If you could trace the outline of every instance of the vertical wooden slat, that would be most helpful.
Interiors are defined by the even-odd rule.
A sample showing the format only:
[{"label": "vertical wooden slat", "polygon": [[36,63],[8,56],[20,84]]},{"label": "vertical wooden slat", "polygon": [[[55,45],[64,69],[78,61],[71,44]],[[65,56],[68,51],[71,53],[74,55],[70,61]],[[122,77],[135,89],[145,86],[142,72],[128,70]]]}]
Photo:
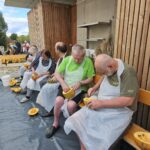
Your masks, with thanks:
[{"label": "vertical wooden slat", "polygon": [[[144,18],[144,22],[142,36],[141,42],[140,53],[138,63],[138,71],[137,69],[139,81],[141,84],[142,77],[142,73],[143,67],[142,67],[144,64],[145,59],[144,58],[148,56],[146,55],[145,54],[146,44],[148,32],[149,21],[150,13],[150,0],[147,0],[146,3],[145,14]],[[142,85],[141,87],[144,88],[146,87]],[[148,71],[148,68],[145,69]],[[145,71],[144,72],[145,74]]]},{"label": "vertical wooden slat", "polygon": [[130,9],[130,1],[132,0],[126,0],[125,13],[124,19],[125,17],[124,22],[124,28],[123,33],[127,33],[123,35],[123,37],[121,49],[121,57],[123,61],[125,58],[126,43],[127,37],[128,24]]},{"label": "vertical wooden slat", "polygon": [[71,28],[72,32],[70,34],[72,33],[71,37],[72,37],[71,45],[72,43],[72,45],[76,43],[77,41],[77,9],[76,5],[73,5],[71,9]]},{"label": "vertical wooden slat", "polygon": [[121,12],[120,17],[120,24],[119,31],[119,35],[118,40],[119,38],[118,42],[117,53],[117,57],[120,58],[121,56],[121,52],[122,40],[123,34],[124,20],[125,8],[125,4],[126,0],[122,0],[121,6],[121,10],[120,14]]},{"label": "vertical wooden slat", "polygon": [[140,6],[140,10],[139,17],[138,26],[136,40],[135,48],[134,59],[134,65],[133,65],[136,71],[137,71],[137,67],[139,58],[139,54],[141,41],[141,37],[142,33],[143,25],[144,12],[145,6],[145,0],[142,0]]},{"label": "vertical wooden slat", "polygon": [[71,17],[74,17],[74,21],[76,18],[76,16],[73,16],[72,12],[71,14],[71,6],[62,4],[54,3],[52,3],[44,1],[43,4],[43,11],[44,25],[45,35],[44,33],[45,41],[45,46],[46,48],[51,50],[52,56],[56,58],[56,55],[54,50],[54,46],[57,41],[62,41],[66,43],[68,46],[71,42],[72,44],[72,36],[76,36],[76,30],[73,35],[72,32],[73,32],[72,27],[72,26],[76,26],[76,22],[71,22]]},{"label": "vertical wooden slat", "polygon": [[150,68],[149,64],[150,58],[150,19],[149,21],[149,28],[147,42],[145,56],[143,69],[142,80],[141,87],[145,88],[148,80],[147,78],[148,76],[149,66]]},{"label": "vertical wooden slat", "polygon": [[121,5],[121,0],[118,0],[117,3],[117,9],[116,22],[115,36],[115,39],[114,43],[115,41],[114,48],[114,56],[116,59],[118,51],[117,50],[118,41],[119,33],[120,17]]},{"label": "vertical wooden slat", "polygon": [[146,129],[149,131],[150,131],[150,118],[149,120],[150,116],[150,108],[149,110],[148,117],[148,121]]},{"label": "vertical wooden slat", "polygon": [[146,89],[149,90],[150,90],[150,57],[149,59],[149,71],[148,75],[147,79],[148,77]]},{"label": "vertical wooden slat", "polygon": [[[146,89],[149,90],[150,90],[150,57],[149,60],[149,68],[148,79]],[[149,132],[150,130],[150,109],[149,107],[148,118],[147,127],[146,127]]]},{"label": "vertical wooden slat", "polygon": [[125,61],[127,63],[129,63],[130,50],[131,42],[132,31],[133,25],[133,19],[135,7],[135,1],[137,0],[131,0],[130,8],[130,12],[128,26],[127,41],[126,46]]},{"label": "vertical wooden slat", "polygon": [[[134,49],[136,50],[134,50],[133,61],[133,66],[137,72],[137,66],[139,54],[140,46],[141,42],[140,39],[141,41],[142,30],[143,20],[144,12],[145,4],[145,0],[141,0],[139,9],[138,20],[138,24],[137,28],[135,32],[136,32],[136,36]],[[141,104],[139,104],[137,115],[137,122],[140,126],[141,125],[142,115],[143,109],[143,105]]]},{"label": "vertical wooden slat", "polygon": [[[150,37],[150,0],[130,0],[132,1],[126,0],[128,1],[121,1],[118,10],[121,10],[119,15],[118,13],[116,17],[119,17],[119,23],[118,23],[116,18],[116,31],[117,29],[116,34],[117,34],[115,38],[115,52],[114,56],[116,57],[116,56],[122,59],[125,59],[125,62],[128,63],[134,67],[137,72],[138,77],[139,81],[140,87],[150,90]],[[149,129],[150,129],[150,108],[141,104],[138,104],[138,110],[135,118],[137,123],[143,127]]]},{"label": "vertical wooden slat", "polygon": [[135,48],[136,39],[137,31],[138,20],[140,5],[140,0],[136,0],[135,5],[134,19],[133,23],[132,36],[131,41],[131,45],[129,59],[129,64],[132,65],[133,65],[134,56]]}]

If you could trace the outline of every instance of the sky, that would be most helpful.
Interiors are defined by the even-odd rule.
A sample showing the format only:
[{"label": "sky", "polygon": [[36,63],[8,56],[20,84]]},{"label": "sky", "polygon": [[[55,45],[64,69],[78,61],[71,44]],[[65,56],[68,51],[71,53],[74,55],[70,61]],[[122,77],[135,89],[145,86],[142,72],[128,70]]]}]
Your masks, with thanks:
[{"label": "sky", "polygon": [[29,31],[28,28],[27,12],[31,11],[29,10],[31,9],[26,9],[22,8],[12,7],[4,6],[4,1],[6,0],[0,0],[0,10],[2,13],[6,23],[7,23],[8,27],[7,35],[9,36],[13,33],[17,33],[17,35],[27,35]]}]

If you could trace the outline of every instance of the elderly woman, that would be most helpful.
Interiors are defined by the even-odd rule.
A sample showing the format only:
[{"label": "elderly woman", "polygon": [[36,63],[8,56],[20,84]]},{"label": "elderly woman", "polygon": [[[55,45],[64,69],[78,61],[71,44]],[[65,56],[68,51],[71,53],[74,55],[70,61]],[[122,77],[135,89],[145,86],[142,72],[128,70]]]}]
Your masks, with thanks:
[{"label": "elderly woman", "polygon": [[82,99],[85,93],[86,93],[87,87],[92,81],[95,74],[93,64],[91,60],[89,58],[85,57],[85,50],[83,46],[77,44],[72,47],[72,52],[71,56],[69,56],[63,59],[62,63],[60,64],[55,73],[55,76],[58,81],[59,81],[61,86],[60,85],[59,90],[55,101],[54,110],[54,121],[51,127],[47,129],[46,137],[49,138],[53,136],[59,128],[59,120],[61,109],[61,108],[64,104],[65,96],[64,98],[63,91],[66,92],[71,88],[73,88],[75,91],[75,95],[71,100],[67,101],[67,107],[66,109],[69,114],[70,115],[71,115],[77,110],[78,104]]},{"label": "elderly woman", "polygon": [[[33,57],[30,59],[29,57],[30,61],[32,60],[31,65],[30,63],[29,69],[28,69],[24,72],[22,81],[21,82],[20,86],[22,89],[23,94],[25,91],[26,93],[27,84],[32,75],[32,68],[36,69],[39,62],[39,58],[41,57],[42,53],[42,51],[40,51],[35,54],[37,55]],[[32,49],[35,47],[32,48],[32,45],[30,48]]]},{"label": "elderly woman", "polygon": [[48,78],[48,76],[54,73],[55,69],[56,66],[54,61],[52,60],[51,55],[49,50],[43,50],[42,52],[42,56],[40,57],[38,61],[37,66],[36,68],[32,68],[32,74],[36,74],[36,78],[34,79],[33,77],[29,79],[29,81],[27,83],[27,92],[26,97],[25,97],[20,101],[21,103],[25,102],[29,100],[32,92],[33,90],[38,91],[40,91],[41,87],[40,85],[43,79]]},{"label": "elderly woman", "polygon": [[88,89],[88,95],[91,96],[98,90],[98,94],[91,98],[87,105],[74,114],[66,120],[64,127],[66,133],[69,134],[72,129],[76,133],[80,139],[81,143],[81,150],[108,150],[115,141],[123,132],[127,127],[132,119],[133,112],[136,110],[136,97],[138,90],[138,84],[136,74],[133,68],[128,66],[128,65],[123,63],[121,59],[114,59],[107,55],[102,54],[97,56],[95,62],[95,66],[97,74],[104,75],[102,79],[92,88]]},{"label": "elderly woman", "polygon": [[[36,102],[45,108],[48,112],[47,114],[40,114],[44,117],[47,117],[51,115],[53,113],[50,113],[50,112],[54,106],[54,102],[56,98],[58,91],[58,86],[60,85],[58,81],[53,77],[52,80],[50,79],[47,84],[44,85],[41,90],[39,94],[38,95],[37,100]],[[59,58],[57,62],[57,66],[56,69],[62,61],[66,55],[67,51],[67,46],[62,42],[57,42],[55,45],[55,52]],[[53,83],[49,83],[50,81],[55,82]]]},{"label": "elderly woman", "polygon": [[[38,52],[38,49],[36,45],[32,45],[29,49],[28,54],[26,59],[27,59],[26,65],[27,64],[29,67],[30,65],[35,59]],[[23,76],[25,72],[27,69],[24,65],[20,67],[19,72],[20,77],[23,78]]]}]

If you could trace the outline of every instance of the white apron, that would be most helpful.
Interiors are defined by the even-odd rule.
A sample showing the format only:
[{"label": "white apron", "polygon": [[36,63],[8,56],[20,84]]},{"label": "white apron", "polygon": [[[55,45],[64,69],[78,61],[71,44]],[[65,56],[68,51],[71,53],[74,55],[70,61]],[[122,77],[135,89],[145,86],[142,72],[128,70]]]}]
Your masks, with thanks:
[{"label": "white apron", "polygon": [[[59,82],[57,83],[46,83],[42,88],[40,91],[40,93],[38,95],[36,102],[42,106],[49,112],[51,111],[51,110],[54,106],[56,97],[58,93],[58,88],[60,84]],[[57,68],[59,64],[60,58],[59,59],[57,62],[56,68]]]},{"label": "white apron", "polygon": [[[66,120],[64,127],[66,134],[69,134],[71,130],[75,131],[85,146],[87,150],[108,150],[110,146],[111,146],[127,127],[132,119],[133,111],[132,111],[126,107],[120,108],[105,108],[96,110],[92,110],[86,107],[84,107],[81,109]],[[124,65],[122,61],[118,60],[119,67],[118,68],[117,74],[119,81],[119,85],[115,87],[110,85],[107,79],[107,77],[104,77],[104,79],[101,84],[98,94],[98,99],[108,100],[112,98],[119,97],[120,95],[120,76],[122,73],[124,69]]]},{"label": "white apron", "polygon": [[[19,75],[22,76],[23,76],[26,70],[27,69],[23,66],[22,65],[19,69]],[[32,58],[32,63],[34,60],[35,60],[35,56],[33,56],[29,55],[29,58]],[[31,63],[31,62],[27,61],[26,64],[30,65]]]},{"label": "white apron", "polygon": [[[83,66],[85,61],[83,59],[83,61],[77,70],[73,71],[70,72],[68,69],[68,68],[70,64],[72,59],[73,59],[71,55],[69,62],[66,67],[64,79],[66,83],[67,83],[69,87],[73,86],[74,84],[82,80],[83,74]],[[64,104],[61,109],[65,118],[69,117],[69,113],[67,107],[67,101],[69,100],[65,100],[64,103]],[[75,96],[79,94],[81,92],[81,88],[80,87],[77,91],[76,89]]]},{"label": "white apron", "polygon": [[38,95],[37,100],[36,102],[42,106],[49,112],[51,111],[51,110],[54,106],[55,101],[58,91],[58,86],[61,84],[57,83],[52,83],[54,84],[50,83],[46,83],[42,88],[39,94]]},{"label": "white apron", "polygon": [[[41,77],[34,81],[31,77],[27,84],[27,88],[32,90],[39,91],[40,91],[41,87],[40,86],[40,81],[42,81],[45,77],[46,79],[47,75],[45,75]],[[38,66],[35,72],[39,74],[39,75],[44,73],[47,72],[50,67],[52,63],[52,61],[53,60],[49,59],[49,63],[48,66],[43,66],[42,63],[42,58],[40,57]]]},{"label": "white apron", "polygon": [[30,70],[26,71],[25,70],[23,78],[20,85],[21,88],[24,89],[27,87],[27,84],[30,79],[32,75],[32,71],[28,71]]}]

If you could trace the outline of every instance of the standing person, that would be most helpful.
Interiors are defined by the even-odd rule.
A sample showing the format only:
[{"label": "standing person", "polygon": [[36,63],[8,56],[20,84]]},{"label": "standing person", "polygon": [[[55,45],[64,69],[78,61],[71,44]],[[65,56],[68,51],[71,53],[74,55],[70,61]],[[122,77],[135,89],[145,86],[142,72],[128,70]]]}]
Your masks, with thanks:
[{"label": "standing person", "polygon": [[15,44],[15,48],[16,46],[15,50],[15,54],[20,54],[21,52],[21,46],[20,41],[19,43],[16,39]]},{"label": "standing person", "polygon": [[75,95],[72,99],[67,102],[67,110],[70,115],[72,115],[77,109],[78,104],[82,99],[83,98],[85,93],[86,93],[87,87],[92,81],[95,74],[94,71],[93,63],[92,62],[89,58],[85,57],[85,51],[84,47],[78,44],[77,44],[72,47],[72,51],[71,56],[69,56],[63,59],[62,63],[60,64],[55,73],[55,76],[56,78],[59,82],[61,86],[60,85],[59,90],[55,101],[54,110],[54,121],[51,127],[47,129],[46,137],[49,138],[53,136],[59,128],[59,120],[61,109],[62,105],[63,106],[65,98],[62,93],[63,91],[66,92],[71,88],[73,88],[74,89],[76,94]]},{"label": "standing person", "polygon": [[30,47],[30,44],[25,40],[22,47],[23,47],[23,53],[27,53]]},{"label": "standing person", "polygon": [[98,90],[98,94],[94,96],[94,98],[91,97],[91,99],[86,106],[81,109],[66,120],[64,127],[66,134],[69,134],[73,130],[77,134],[80,139],[81,143],[81,150],[108,150],[111,146],[129,125],[132,119],[133,112],[136,110],[137,100],[136,102],[136,97],[138,90],[138,83],[136,74],[133,68],[128,66],[127,64],[123,63],[123,61],[119,59],[114,59],[106,54],[102,54],[97,56],[95,62],[95,66],[97,74],[103,75],[103,78],[92,88],[88,89],[88,95],[91,96]]},{"label": "standing person", "polygon": [[[58,91],[58,86],[60,85],[58,81],[53,77],[53,79],[52,80],[56,83],[46,83],[42,88],[39,94],[38,95],[37,100],[36,102],[45,108],[48,112],[48,113],[42,115],[43,117],[47,117],[52,115],[54,113],[52,112],[51,111],[54,106],[54,104]],[[62,42],[57,42],[55,45],[55,52],[59,58],[57,62],[57,64],[56,69],[62,61],[66,56],[67,54],[67,46]]]},{"label": "standing person", "polygon": [[39,58],[36,68],[32,68],[32,74],[35,74],[36,72],[37,75],[35,80],[32,78],[31,77],[27,83],[27,92],[26,97],[25,97],[19,102],[23,103],[29,100],[31,95],[33,91],[33,90],[38,91],[40,91],[41,87],[40,86],[40,82],[46,78],[50,75],[54,73],[56,65],[55,64],[55,63],[52,58],[49,50],[43,50],[42,52],[42,56]]}]

